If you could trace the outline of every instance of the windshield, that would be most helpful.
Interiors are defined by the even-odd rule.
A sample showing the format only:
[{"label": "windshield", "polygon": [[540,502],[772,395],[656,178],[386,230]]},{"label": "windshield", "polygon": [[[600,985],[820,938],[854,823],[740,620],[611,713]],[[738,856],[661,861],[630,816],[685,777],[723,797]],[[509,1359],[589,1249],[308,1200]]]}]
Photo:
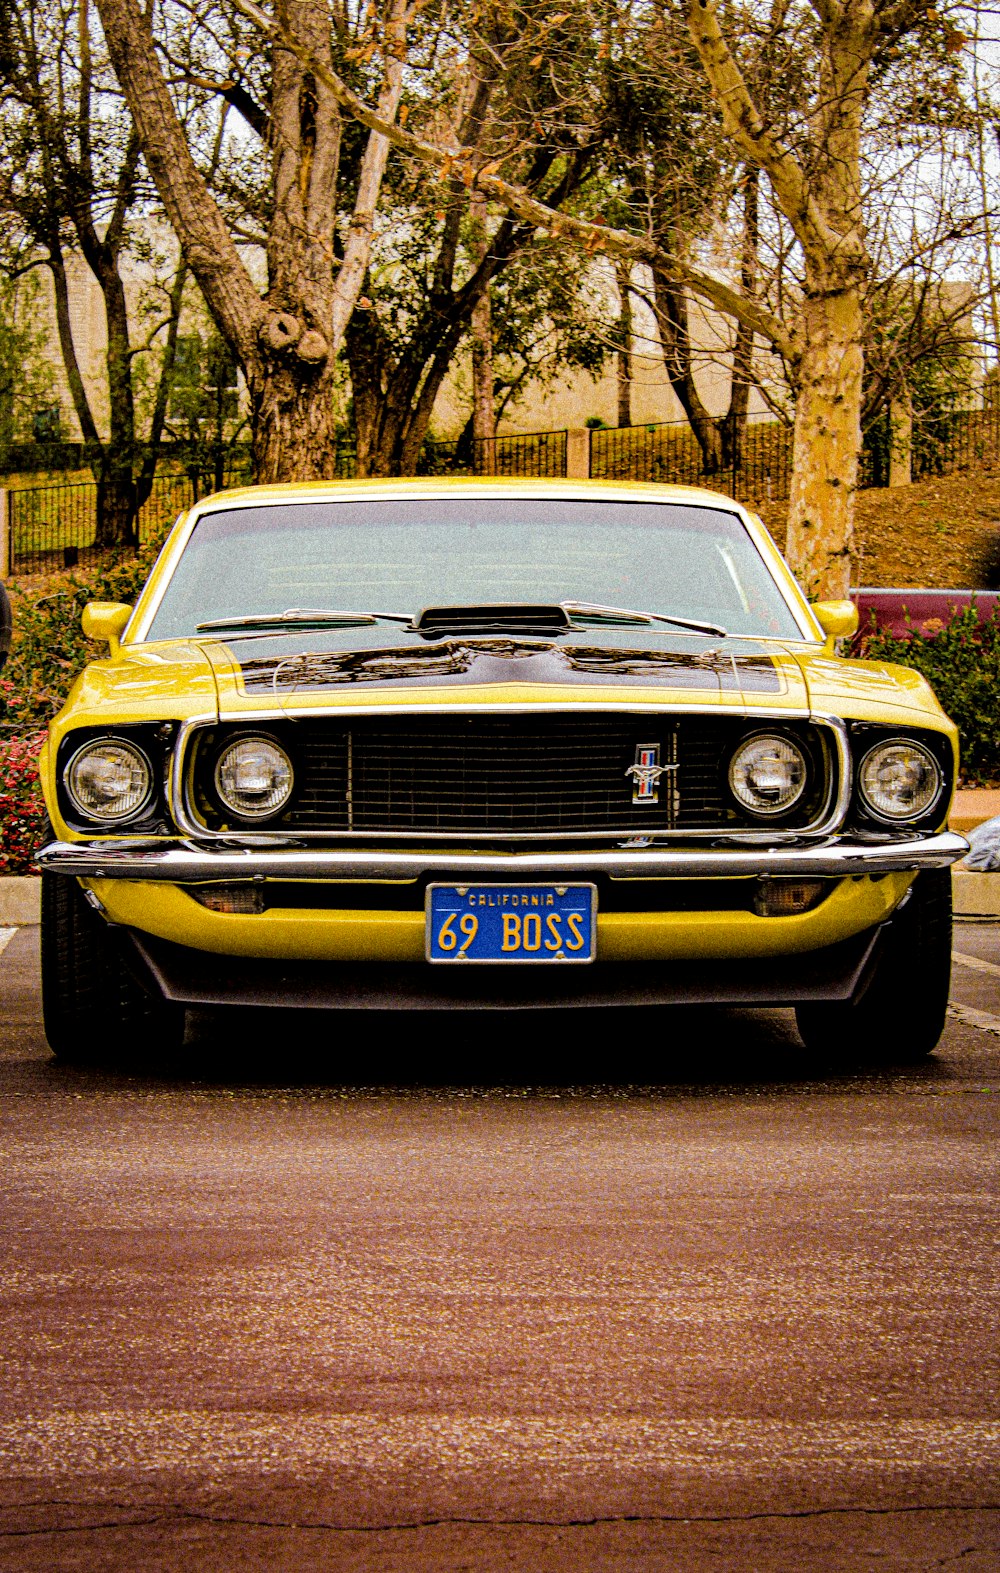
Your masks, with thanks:
[{"label": "windshield", "polygon": [[278,615],[290,608],[418,613],[425,606],[578,601],[630,608],[722,625],[732,633],[797,639],[803,635],[738,515],[713,508],[659,503],[477,497],[418,499],[380,497],[362,501],[305,501],[211,512],[199,519],[145,637],[157,639],[191,636],[200,624],[220,619]]}]

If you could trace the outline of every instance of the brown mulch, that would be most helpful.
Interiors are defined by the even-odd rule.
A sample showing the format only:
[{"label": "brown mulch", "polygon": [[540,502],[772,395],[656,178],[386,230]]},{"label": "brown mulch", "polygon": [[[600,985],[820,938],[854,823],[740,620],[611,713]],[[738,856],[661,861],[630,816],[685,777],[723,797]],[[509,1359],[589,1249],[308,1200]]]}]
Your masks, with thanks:
[{"label": "brown mulch", "polygon": [[[935,588],[1000,588],[1000,470],[985,469],[926,479],[901,489],[867,489],[857,494],[856,537],[859,553],[854,578],[855,584]],[[774,504],[758,510],[780,545],[785,543],[785,505]]]}]

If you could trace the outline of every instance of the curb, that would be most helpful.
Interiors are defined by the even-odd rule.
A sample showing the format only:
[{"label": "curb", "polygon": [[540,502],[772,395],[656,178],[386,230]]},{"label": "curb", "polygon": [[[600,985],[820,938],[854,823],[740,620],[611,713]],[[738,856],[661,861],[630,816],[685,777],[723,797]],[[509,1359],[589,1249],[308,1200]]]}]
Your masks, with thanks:
[{"label": "curb", "polygon": [[40,900],[41,880],[39,876],[0,876],[0,926],[37,925],[40,921]]},{"label": "curb", "polygon": [[949,828],[960,834],[966,835],[980,824],[991,818],[1000,815],[1000,790],[992,789],[973,788],[956,790],[949,820]]},{"label": "curb", "polygon": [[993,873],[980,873],[959,868],[954,870],[952,883],[953,897],[953,909],[956,916],[972,916],[1000,918],[1000,875]]}]

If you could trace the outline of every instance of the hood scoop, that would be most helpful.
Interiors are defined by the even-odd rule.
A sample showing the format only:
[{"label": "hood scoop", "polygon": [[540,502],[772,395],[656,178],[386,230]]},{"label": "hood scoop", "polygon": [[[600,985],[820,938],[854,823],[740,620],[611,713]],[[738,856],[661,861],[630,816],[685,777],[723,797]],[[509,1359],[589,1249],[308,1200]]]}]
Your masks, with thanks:
[{"label": "hood scoop", "polygon": [[565,609],[557,604],[498,603],[477,605],[458,605],[424,608],[414,621],[413,628],[427,639],[434,639],[457,635],[468,636],[498,634],[557,635],[570,630],[571,622]]}]

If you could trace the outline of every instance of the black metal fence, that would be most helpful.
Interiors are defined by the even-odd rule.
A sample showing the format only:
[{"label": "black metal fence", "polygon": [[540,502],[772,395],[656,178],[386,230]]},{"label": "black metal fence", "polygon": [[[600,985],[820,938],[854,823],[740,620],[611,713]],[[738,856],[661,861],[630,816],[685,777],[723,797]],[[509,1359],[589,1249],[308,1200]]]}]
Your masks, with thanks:
[{"label": "black metal fence", "polygon": [[490,439],[459,439],[451,442],[425,441],[418,466],[418,475],[466,474],[515,478],[562,478],[566,472],[567,431],[559,430],[501,436]]},{"label": "black metal fence", "polygon": [[[9,492],[10,568],[12,574],[45,573],[86,563],[114,551],[98,541],[98,488],[95,482],[58,482]],[[140,546],[162,533],[196,497],[195,483],[187,474],[168,474],[154,476],[148,499],[139,507],[135,530]]]},{"label": "black metal fence", "polygon": [[703,449],[687,422],[668,422],[654,425],[596,429],[591,432],[590,473],[592,479],[649,481],[707,487],[752,504],[788,499],[791,471],[791,431],[779,422],[748,424],[740,434],[713,433],[713,441]]},{"label": "black metal fence", "polygon": [[[789,498],[793,435],[785,424],[772,421],[748,424],[734,444],[726,433],[706,453],[685,421],[624,428],[598,428],[589,433],[589,473],[592,479],[649,481],[704,486],[757,506]],[[72,480],[10,490],[10,572],[18,574],[48,572],[108,554],[98,541],[98,489],[95,483]],[[424,475],[467,474],[504,477],[561,478],[567,474],[568,432],[564,429],[475,440],[425,443],[417,472]],[[914,421],[911,453],[913,478],[1000,464],[1000,406],[999,402],[978,410],[919,416]],[[150,495],[138,513],[137,532],[140,545],[163,534],[175,517],[204,490],[204,478],[187,471],[170,470],[155,477]],[[886,420],[867,432],[861,467],[861,486],[887,485],[892,436]],[[354,449],[346,443],[337,447],[336,478],[352,479],[357,469]],[[246,484],[248,473],[227,475],[227,484]]]},{"label": "black metal fence", "polygon": [[[1000,405],[999,401],[974,410],[918,410],[914,412],[909,442],[912,480],[1000,465]],[[888,486],[894,441],[898,452],[902,442],[898,426],[894,432],[888,410],[883,411],[865,430],[861,470],[861,486]]]}]

